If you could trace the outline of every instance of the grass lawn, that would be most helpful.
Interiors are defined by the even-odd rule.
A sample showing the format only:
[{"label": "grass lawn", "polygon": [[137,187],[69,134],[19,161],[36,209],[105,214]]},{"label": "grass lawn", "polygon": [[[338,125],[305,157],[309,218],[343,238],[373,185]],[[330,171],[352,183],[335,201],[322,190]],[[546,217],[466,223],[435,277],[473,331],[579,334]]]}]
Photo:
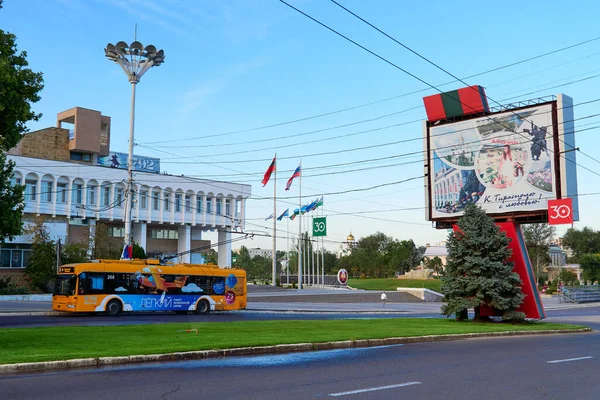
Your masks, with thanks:
[{"label": "grass lawn", "polygon": [[411,279],[383,278],[381,279],[349,279],[348,286],[359,289],[372,290],[391,290],[395,291],[397,287],[416,288],[426,288],[440,293],[441,284],[441,280],[437,279],[427,279],[425,280]]},{"label": "grass lawn", "polygon": [[[0,329],[0,364],[47,361],[94,357],[169,353],[170,352],[300,343],[311,343],[343,340],[467,333],[511,331],[516,330],[573,329],[581,327],[571,325],[540,323],[513,324],[461,322],[447,319],[402,318],[398,319],[290,321],[265,321],[218,323],[205,323],[199,322],[146,325],[74,327],[14,328]],[[184,329],[198,329],[199,334],[177,332]]]}]

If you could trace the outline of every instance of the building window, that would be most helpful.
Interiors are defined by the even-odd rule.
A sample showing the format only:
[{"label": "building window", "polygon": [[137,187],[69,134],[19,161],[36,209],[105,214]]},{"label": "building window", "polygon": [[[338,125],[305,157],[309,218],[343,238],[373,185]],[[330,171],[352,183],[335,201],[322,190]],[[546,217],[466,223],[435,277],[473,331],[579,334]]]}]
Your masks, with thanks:
[{"label": "building window", "polygon": [[231,214],[231,207],[230,200],[226,200],[226,208],[225,212],[226,216],[230,216]]},{"label": "building window", "polygon": [[13,245],[7,244],[0,248],[0,268],[25,268],[28,264],[31,252],[31,245]]},{"label": "building window", "polygon": [[197,196],[196,205],[196,212],[198,213],[202,213],[202,209],[203,197],[199,195]]},{"label": "building window", "polygon": [[185,212],[187,213],[191,213],[191,197],[190,195],[186,195],[185,198]]},{"label": "building window", "polygon": [[169,211],[170,209],[170,195],[169,193],[165,193],[164,196],[164,209],[165,211]]},{"label": "building window", "polygon": [[42,200],[46,202],[51,203],[52,201],[53,186],[53,182],[49,181],[44,181],[43,183],[42,196]]},{"label": "building window", "polygon": [[216,206],[216,214],[220,216],[221,215],[221,211],[222,199],[218,198],[217,197]]},{"label": "building window", "polygon": [[11,185],[14,186],[21,185],[21,178],[12,178],[11,181]]},{"label": "building window", "polygon": [[87,204],[90,205],[94,205],[96,204],[97,186],[96,186],[93,185],[88,187],[88,195]]},{"label": "building window", "polygon": [[67,203],[67,188],[68,184],[59,182],[57,185],[57,201],[64,204]]},{"label": "building window", "polygon": [[74,184],[72,190],[73,188],[72,195],[72,202],[75,204],[82,204],[83,194],[83,185],[81,184]]},{"label": "building window", "polygon": [[153,210],[159,210],[159,192],[155,191],[154,191],[152,195],[152,206]]},{"label": "building window", "polygon": [[153,239],[178,239],[178,232],[177,230],[169,229],[152,229],[150,232],[150,237]]},{"label": "building window", "polygon": [[117,188],[115,195],[115,200],[117,208],[118,207],[122,207],[124,200],[124,189],[122,188]]},{"label": "building window", "polygon": [[37,195],[37,181],[35,180],[26,180],[25,183],[26,186],[25,191],[25,200],[28,201],[36,201]]},{"label": "building window", "polygon": [[207,198],[206,210],[207,214],[212,214],[212,198],[210,197]]},{"label": "building window", "polygon": [[235,204],[235,216],[236,218],[240,216],[241,212],[241,201],[240,199],[236,199]]},{"label": "building window", "polygon": [[102,206],[109,206],[110,202],[110,195],[111,187],[109,186],[104,186],[102,190],[102,198],[101,200]]},{"label": "building window", "polygon": [[108,236],[110,237],[114,237],[121,238],[125,237],[125,231],[124,227],[109,227],[108,230]]},{"label": "building window", "polygon": [[147,209],[148,197],[148,191],[141,191],[140,196],[140,208],[143,209]]},{"label": "building window", "polygon": [[180,194],[176,194],[175,197],[175,210],[176,212],[180,212],[181,211],[181,207],[182,195]]},{"label": "building window", "polygon": [[85,153],[75,152],[71,152],[70,157],[70,159],[76,161],[80,161],[91,162],[92,159],[91,154]]}]

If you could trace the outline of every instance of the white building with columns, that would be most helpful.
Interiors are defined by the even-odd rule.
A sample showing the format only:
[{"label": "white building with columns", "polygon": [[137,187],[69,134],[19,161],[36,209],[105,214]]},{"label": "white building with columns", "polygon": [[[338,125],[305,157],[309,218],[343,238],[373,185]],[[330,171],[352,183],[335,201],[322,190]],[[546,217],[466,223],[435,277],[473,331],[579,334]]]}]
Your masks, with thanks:
[{"label": "white building with columns", "polygon": [[[98,158],[109,154],[110,118],[101,115],[97,111],[75,108],[59,115],[56,128],[48,128],[25,135],[17,147],[9,151],[8,159],[14,162],[13,184],[25,185],[25,201],[24,220],[31,220],[33,216],[44,216],[53,239],[65,242],[93,242],[94,227],[100,222],[107,227],[114,243],[122,245],[124,233],[124,193],[128,176],[126,169],[96,165]],[[217,232],[218,248],[218,263],[221,268],[231,267],[231,245],[232,231],[244,229],[246,199],[252,194],[250,185],[154,173],[134,171],[133,240],[143,247],[148,255],[168,256],[202,247],[206,251],[210,244],[202,237],[207,231]],[[26,267],[31,240],[24,235],[0,247],[0,275],[13,275],[8,272]],[[179,262],[200,263],[204,261],[200,253],[189,253],[179,257]],[[61,127],[65,114],[73,116],[67,118],[74,126],[74,130]]]}]

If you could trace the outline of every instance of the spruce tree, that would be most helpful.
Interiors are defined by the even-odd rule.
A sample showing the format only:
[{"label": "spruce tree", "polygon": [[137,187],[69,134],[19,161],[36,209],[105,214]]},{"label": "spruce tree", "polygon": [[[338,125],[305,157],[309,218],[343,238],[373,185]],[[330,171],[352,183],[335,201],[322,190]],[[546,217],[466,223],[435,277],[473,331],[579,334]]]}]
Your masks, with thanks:
[{"label": "spruce tree", "polygon": [[458,320],[468,319],[467,310],[471,308],[475,309],[475,320],[480,321],[480,307],[485,306],[496,309],[496,314],[502,316],[504,320],[524,320],[524,314],[516,311],[524,299],[524,295],[521,290],[522,281],[516,272],[512,272],[513,266],[508,260],[512,252],[508,247],[510,240],[506,235],[482,209],[476,205],[470,204],[465,207],[464,215],[458,221],[458,229],[448,235],[448,253],[446,270],[442,280],[442,291],[445,296],[446,305],[442,307],[442,313],[447,316],[455,313]]}]

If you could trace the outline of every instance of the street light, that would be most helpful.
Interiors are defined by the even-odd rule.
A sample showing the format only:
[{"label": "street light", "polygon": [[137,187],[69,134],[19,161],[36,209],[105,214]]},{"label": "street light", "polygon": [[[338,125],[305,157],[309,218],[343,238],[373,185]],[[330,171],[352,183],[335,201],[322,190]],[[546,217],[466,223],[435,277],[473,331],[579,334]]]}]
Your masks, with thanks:
[{"label": "street light", "polygon": [[129,81],[132,85],[132,91],[130,125],[129,150],[127,167],[128,173],[127,189],[125,193],[125,245],[128,246],[132,244],[132,219],[133,175],[133,153],[134,137],[135,103],[136,87],[144,73],[154,66],[159,66],[164,62],[165,56],[163,50],[157,51],[155,46],[149,45],[144,47],[139,41],[135,40],[131,44],[121,41],[114,45],[109,43],[104,50],[107,58],[119,64],[127,76]]}]

